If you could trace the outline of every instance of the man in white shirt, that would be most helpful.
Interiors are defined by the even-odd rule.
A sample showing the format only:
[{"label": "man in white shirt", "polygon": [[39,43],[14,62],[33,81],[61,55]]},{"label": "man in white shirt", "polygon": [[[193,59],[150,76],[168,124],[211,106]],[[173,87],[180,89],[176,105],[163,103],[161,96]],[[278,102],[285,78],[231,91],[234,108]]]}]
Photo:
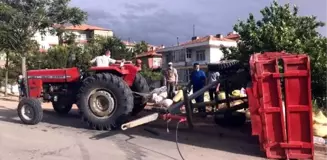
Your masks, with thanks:
[{"label": "man in white shirt", "polygon": [[116,60],[110,58],[111,53],[110,50],[107,50],[105,53],[105,55],[95,57],[95,58],[90,61],[91,64],[92,62],[92,64],[96,62],[96,66],[99,67],[108,67],[110,64],[115,63],[116,63]]},{"label": "man in white shirt", "polygon": [[178,73],[177,71],[173,66],[172,62],[169,62],[168,64],[168,68],[165,72],[164,77],[164,83],[166,84],[167,88],[167,90],[168,98],[172,99],[175,95],[174,92],[176,89],[176,87],[178,83]]}]

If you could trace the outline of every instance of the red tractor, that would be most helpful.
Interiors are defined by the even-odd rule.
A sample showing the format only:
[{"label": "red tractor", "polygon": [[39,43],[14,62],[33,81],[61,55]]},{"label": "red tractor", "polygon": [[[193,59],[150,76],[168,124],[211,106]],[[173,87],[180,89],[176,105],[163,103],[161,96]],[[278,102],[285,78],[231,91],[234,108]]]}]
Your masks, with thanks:
[{"label": "red tractor", "polygon": [[142,102],[142,97],[133,94],[133,92],[140,93],[144,93],[149,92],[149,87],[144,77],[138,73],[140,68],[130,63],[126,62],[122,67],[121,64],[113,64],[107,67],[92,67],[87,71],[83,72],[76,68],[51,69],[31,70],[27,71],[27,84],[26,91],[27,95],[21,100],[18,106],[18,113],[21,120],[26,124],[36,124],[42,120],[43,115],[41,102],[51,102],[55,111],[60,114],[67,114],[71,109],[73,104],[77,105],[83,120],[90,126],[95,129],[102,130],[107,130],[119,126],[128,115],[134,115],[141,111],[145,107],[146,103]]}]

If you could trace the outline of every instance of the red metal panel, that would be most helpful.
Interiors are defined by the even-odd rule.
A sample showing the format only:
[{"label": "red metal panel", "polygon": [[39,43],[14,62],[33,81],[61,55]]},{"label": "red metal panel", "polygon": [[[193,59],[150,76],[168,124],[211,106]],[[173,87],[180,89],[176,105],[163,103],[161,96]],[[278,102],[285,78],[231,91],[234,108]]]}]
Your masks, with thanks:
[{"label": "red metal panel", "polygon": [[28,93],[30,97],[38,98],[42,96],[41,95],[43,88],[42,89],[43,84],[41,79],[29,79],[28,81],[29,91],[28,89],[29,93]]},{"label": "red metal panel", "polygon": [[256,72],[258,79],[258,88],[260,103],[261,104],[260,113],[263,124],[263,146],[266,152],[267,157],[272,158],[281,158],[285,157],[285,152],[278,144],[286,141],[286,137],[284,120],[283,107],[281,99],[281,94],[280,81],[272,76],[273,73],[277,73],[279,72],[277,60],[273,59],[274,60],[270,60],[258,61],[257,64]]},{"label": "red metal panel", "polygon": [[263,150],[264,152],[263,145],[263,131],[262,127],[263,125],[261,119],[261,117],[259,111],[260,107],[258,95],[257,85],[257,78],[255,72],[255,63],[257,59],[256,59],[258,54],[256,54],[252,56],[251,55],[249,63],[250,65],[250,71],[252,82],[250,86],[247,86],[246,92],[247,90],[247,95],[248,99],[251,122],[252,131],[252,135],[254,135],[258,136],[261,150]]},{"label": "red metal panel", "polygon": [[42,83],[60,82],[71,82],[78,81],[80,77],[80,74],[78,68],[74,67],[72,68],[54,69],[49,69],[33,70],[29,70],[27,73],[28,80],[29,79],[40,79],[44,82]]},{"label": "red metal panel", "polygon": [[286,109],[288,141],[289,144],[298,144],[292,147],[287,147],[288,153],[288,158],[301,158],[299,157],[308,158],[313,158],[314,152],[313,138],[312,117],[311,90],[310,65],[308,57],[296,57],[292,58],[283,58],[284,65],[285,79],[285,101]]},{"label": "red metal panel", "polygon": [[134,81],[136,75],[140,69],[136,66],[132,64],[124,64],[124,66],[122,67],[120,67],[120,64],[113,64],[107,67],[91,67],[90,70],[93,71],[110,72],[112,72],[120,74],[126,83],[131,87],[133,85]]},{"label": "red metal panel", "polygon": [[[267,158],[273,158],[284,159],[288,158],[301,159],[313,159],[313,140],[312,119],[311,92],[310,67],[308,55],[294,55],[276,52],[267,52],[263,54],[255,54],[250,57],[250,68],[252,80],[252,87],[248,87],[247,91],[249,103],[249,109],[251,114],[252,128],[252,135],[259,135],[260,146],[266,153]],[[285,88],[285,105],[284,105],[281,87],[281,78],[284,78]],[[284,73],[279,73],[278,60],[282,59],[284,63]]]}]

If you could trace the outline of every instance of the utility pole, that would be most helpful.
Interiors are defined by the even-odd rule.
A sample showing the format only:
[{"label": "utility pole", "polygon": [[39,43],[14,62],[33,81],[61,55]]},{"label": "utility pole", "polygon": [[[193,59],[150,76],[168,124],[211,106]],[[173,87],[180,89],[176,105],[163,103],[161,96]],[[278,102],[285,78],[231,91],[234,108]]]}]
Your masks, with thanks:
[{"label": "utility pole", "polygon": [[177,37],[177,46],[179,46],[179,37]]},{"label": "utility pole", "polygon": [[193,38],[195,35],[195,25],[193,23]]}]

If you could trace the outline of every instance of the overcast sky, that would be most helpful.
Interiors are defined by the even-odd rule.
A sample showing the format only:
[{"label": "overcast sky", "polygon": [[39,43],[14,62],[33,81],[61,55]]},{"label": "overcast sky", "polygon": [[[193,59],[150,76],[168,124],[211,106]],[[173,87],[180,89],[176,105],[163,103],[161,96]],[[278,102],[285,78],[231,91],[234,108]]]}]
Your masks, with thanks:
[{"label": "overcast sky", "polygon": [[[167,46],[176,44],[176,37],[179,37],[179,41],[182,42],[190,40],[193,34],[193,23],[195,26],[195,34],[198,36],[212,35],[220,33],[224,35],[231,31],[238,19],[245,20],[250,12],[256,15],[260,15],[259,10],[270,4],[273,0],[72,0],[71,5],[79,7],[88,13],[88,24],[112,29],[117,36],[124,40],[130,39],[134,41],[144,40],[152,44],[158,45],[163,44]],[[300,15],[313,15],[317,16],[319,20],[326,22],[327,17],[326,7],[327,9],[327,0],[278,0],[282,3],[289,2],[292,4],[296,4],[299,8]],[[326,36],[326,27],[319,29],[319,32]]]}]

